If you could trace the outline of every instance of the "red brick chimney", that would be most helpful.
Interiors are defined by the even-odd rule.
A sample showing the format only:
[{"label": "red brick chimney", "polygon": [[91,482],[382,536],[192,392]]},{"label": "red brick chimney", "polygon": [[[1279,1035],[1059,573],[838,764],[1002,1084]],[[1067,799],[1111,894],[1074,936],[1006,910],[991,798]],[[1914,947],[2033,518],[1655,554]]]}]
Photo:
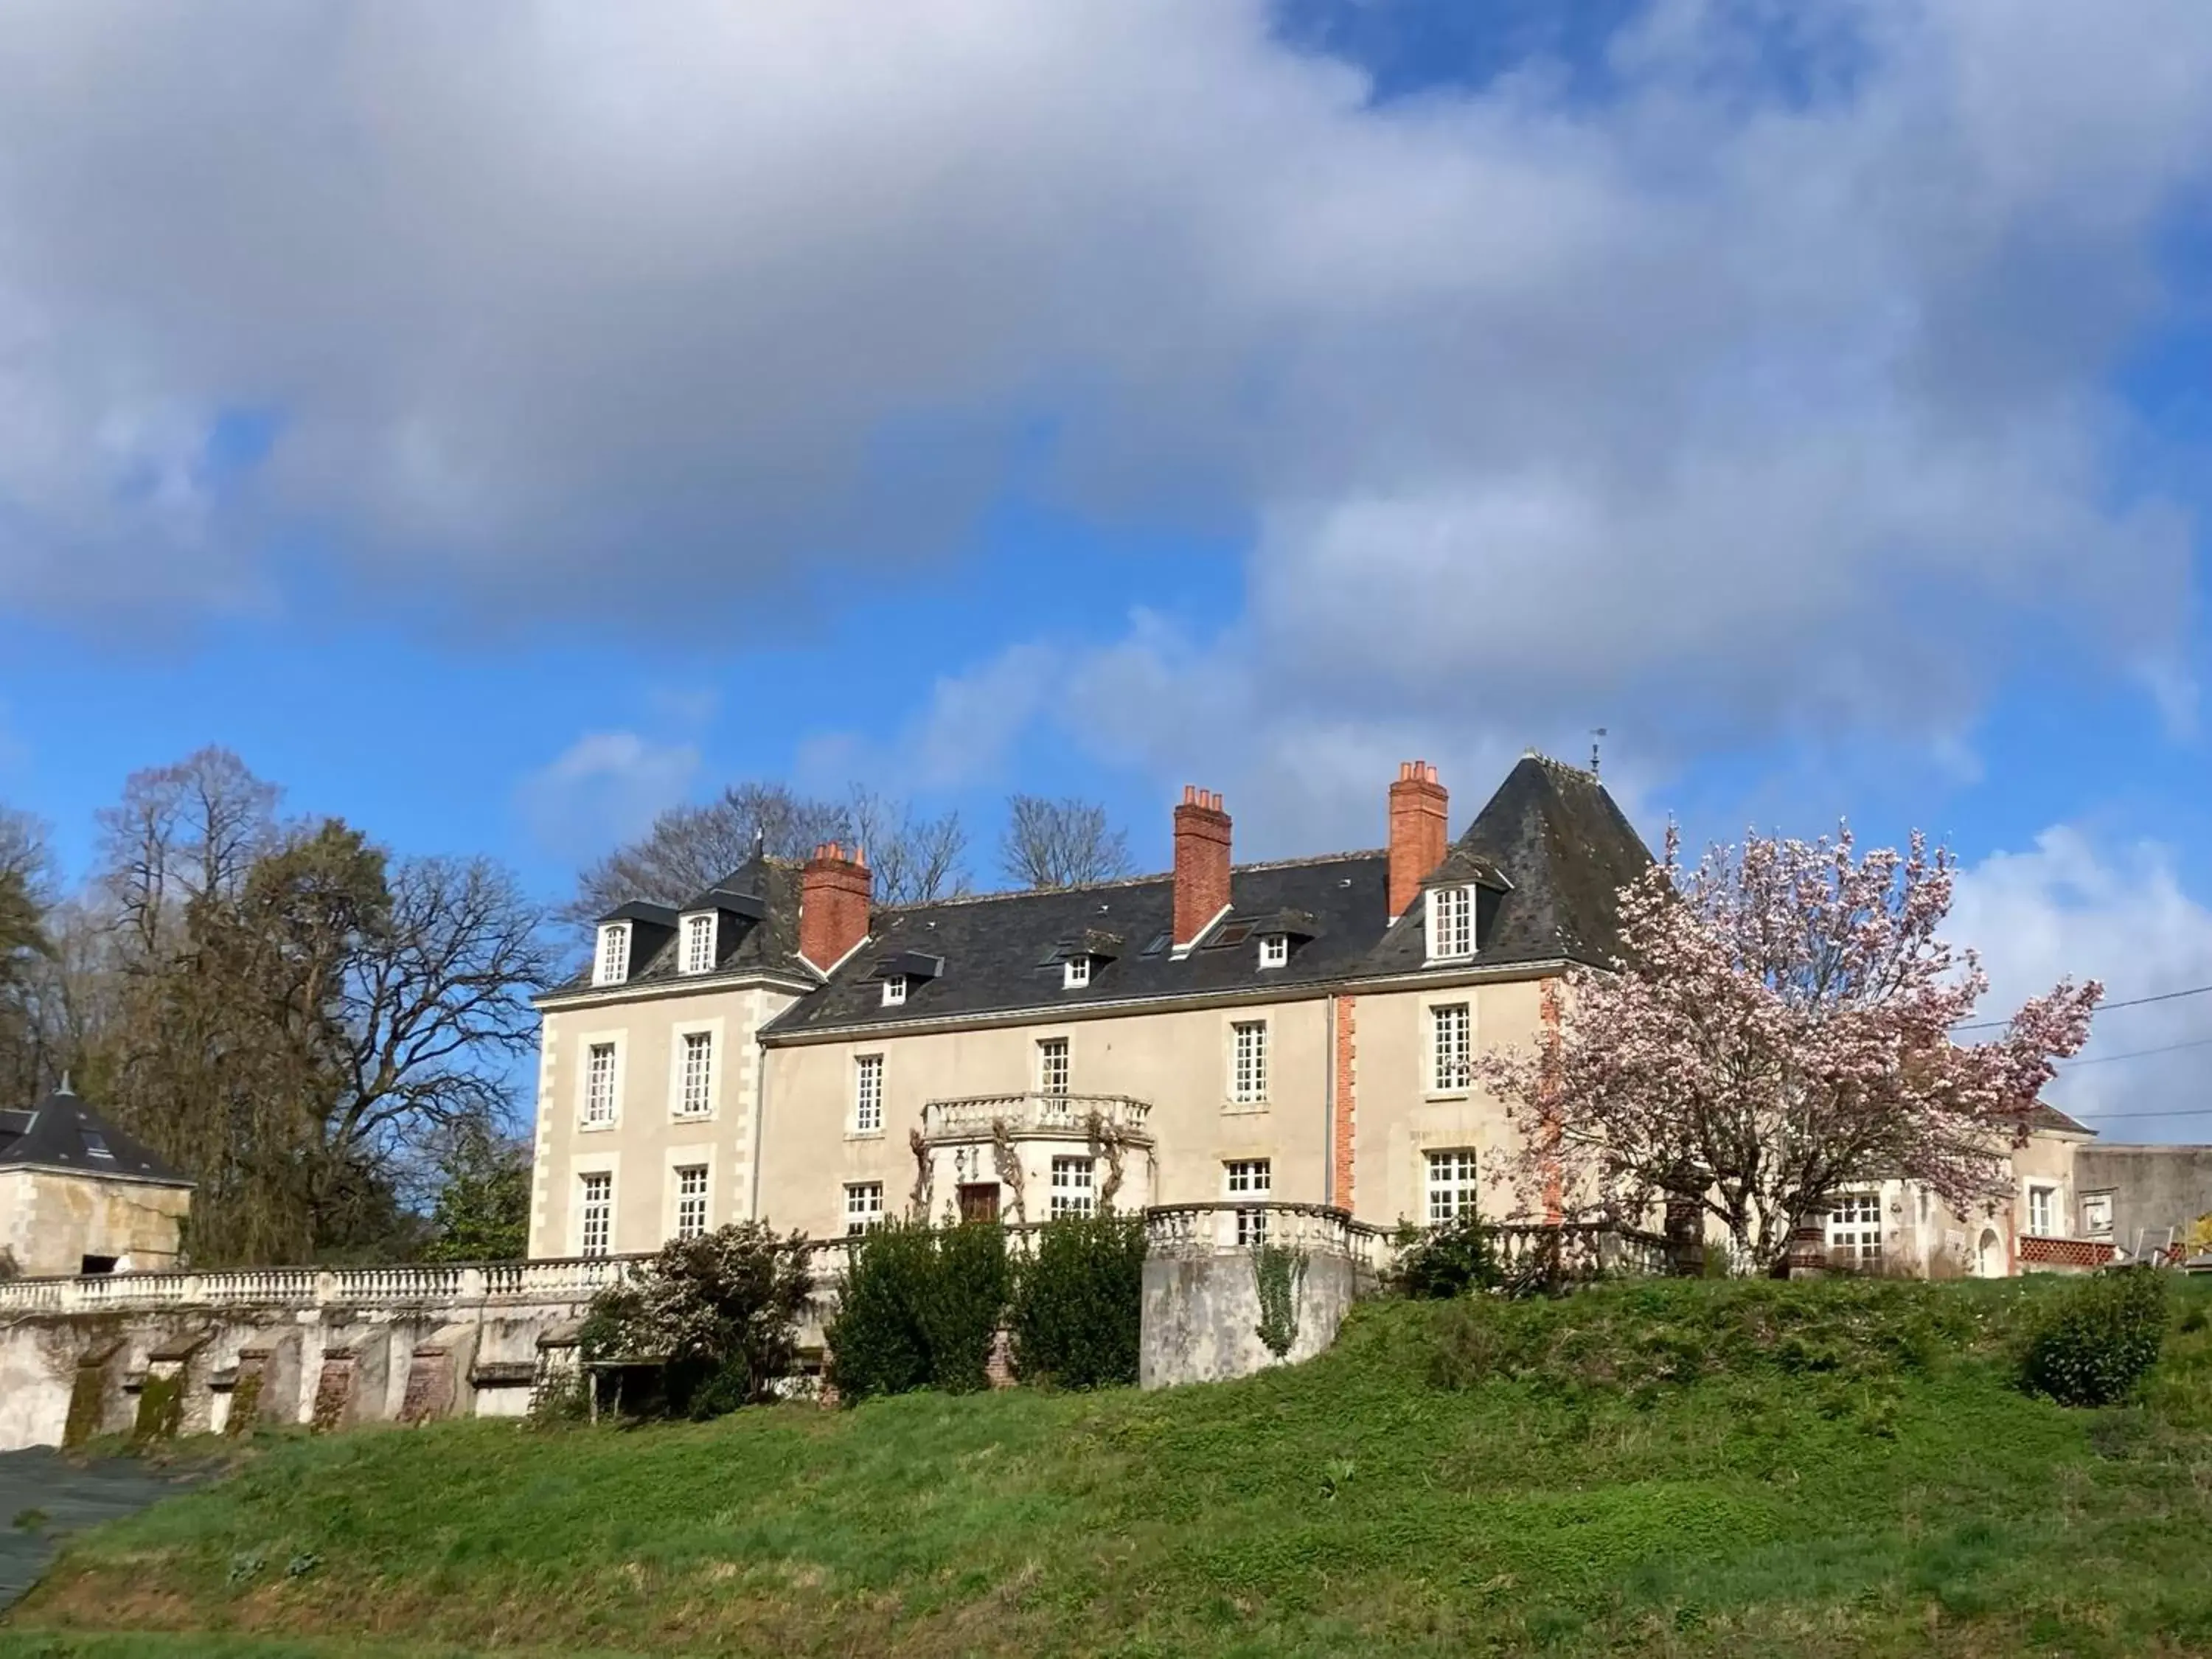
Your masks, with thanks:
[{"label": "red brick chimney", "polygon": [[1420,882],[1442,863],[1448,848],[1448,793],[1438,781],[1437,768],[1424,761],[1401,763],[1398,777],[1389,790],[1388,905],[1391,921],[1404,914],[1418,896]]},{"label": "red brick chimney", "polygon": [[1173,944],[1179,948],[1189,945],[1229,903],[1231,896],[1231,820],[1223,809],[1223,796],[1186,785],[1182,799],[1174,811],[1174,902]]},{"label": "red brick chimney", "polygon": [[856,847],[848,856],[838,842],[820,845],[803,867],[801,906],[799,924],[800,952],[816,967],[827,970],[850,952],[868,934],[872,904],[872,873],[866,863],[864,849]]}]

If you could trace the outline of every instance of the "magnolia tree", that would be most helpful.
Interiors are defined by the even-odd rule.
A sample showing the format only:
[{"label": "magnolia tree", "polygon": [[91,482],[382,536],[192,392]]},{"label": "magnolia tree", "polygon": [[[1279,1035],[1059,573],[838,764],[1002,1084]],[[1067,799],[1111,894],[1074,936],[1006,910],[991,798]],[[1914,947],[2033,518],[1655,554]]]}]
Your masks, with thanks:
[{"label": "magnolia tree", "polygon": [[1614,1214],[1640,1215],[1662,1200],[1713,1216],[1727,1229],[1740,1269],[1773,1268],[1800,1218],[1820,1214],[1837,1189],[1873,1178],[1901,1177],[1921,1182],[1960,1212],[2009,1192],[2003,1155],[2025,1140],[2029,1116],[2057,1060],[2081,1048],[2101,986],[2065,983],[2021,1007],[1991,1042],[1959,1041],[1987,986],[1978,960],[1936,935],[1953,898],[1954,860],[1916,835],[1907,853],[1880,848],[1858,857],[1850,834],[1812,843],[1750,837],[1741,850],[1716,848],[1685,873],[1671,829],[1664,860],[1620,892],[1622,954],[1611,972],[1575,971],[1535,1048],[1492,1052],[1480,1062],[1481,1076],[1522,1129],[1522,1153],[1503,1175],[1529,1192],[1568,1193]]}]

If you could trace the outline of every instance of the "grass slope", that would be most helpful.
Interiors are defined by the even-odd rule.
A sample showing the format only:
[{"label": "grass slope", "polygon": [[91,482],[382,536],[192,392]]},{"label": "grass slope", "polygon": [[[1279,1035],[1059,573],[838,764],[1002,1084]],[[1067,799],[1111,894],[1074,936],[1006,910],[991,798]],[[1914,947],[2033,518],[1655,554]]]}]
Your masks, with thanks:
[{"label": "grass slope", "polygon": [[1553,1304],[1368,1305],[1324,1358],[1241,1382],[1153,1395],[909,1396],[842,1413],[778,1407],[702,1425],[523,1432],[496,1422],[264,1442],[230,1480],[84,1536],[0,1632],[0,1656],[608,1653],[1284,1655],[1346,1652],[2145,1654],[2212,1652],[2212,1285],[2185,1288],[2164,1361],[2141,1404],[2095,1414],[2066,1411],[2012,1389],[2004,1348],[2052,1284],[1675,1284],[1606,1287]]}]

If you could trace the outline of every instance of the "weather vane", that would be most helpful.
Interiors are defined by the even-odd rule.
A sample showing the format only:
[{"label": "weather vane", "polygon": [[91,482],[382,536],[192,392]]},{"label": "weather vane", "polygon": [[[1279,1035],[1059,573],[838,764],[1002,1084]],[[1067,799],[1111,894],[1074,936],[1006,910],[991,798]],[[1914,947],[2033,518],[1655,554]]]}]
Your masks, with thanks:
[{"label": "weather vane", "polygon": [[1600,770],[1600,742],[1607,736],[1607,727],[1591,728],[1592,743],[1590,770],[1593,776],[1598,776]]}]

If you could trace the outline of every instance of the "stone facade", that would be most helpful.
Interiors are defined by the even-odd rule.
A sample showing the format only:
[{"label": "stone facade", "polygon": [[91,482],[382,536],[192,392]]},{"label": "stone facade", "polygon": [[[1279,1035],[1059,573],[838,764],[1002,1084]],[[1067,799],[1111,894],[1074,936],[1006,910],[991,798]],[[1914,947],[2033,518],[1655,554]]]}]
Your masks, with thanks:
[{"label": "stone facade", "polygon": [[191,1203],[190,1188],[27,1168],[0,1170],[0,1245],[24,1276],[79,1273],[89,1261],[150,1272],[173,1267],[178,1261],[180,1231]]}]

